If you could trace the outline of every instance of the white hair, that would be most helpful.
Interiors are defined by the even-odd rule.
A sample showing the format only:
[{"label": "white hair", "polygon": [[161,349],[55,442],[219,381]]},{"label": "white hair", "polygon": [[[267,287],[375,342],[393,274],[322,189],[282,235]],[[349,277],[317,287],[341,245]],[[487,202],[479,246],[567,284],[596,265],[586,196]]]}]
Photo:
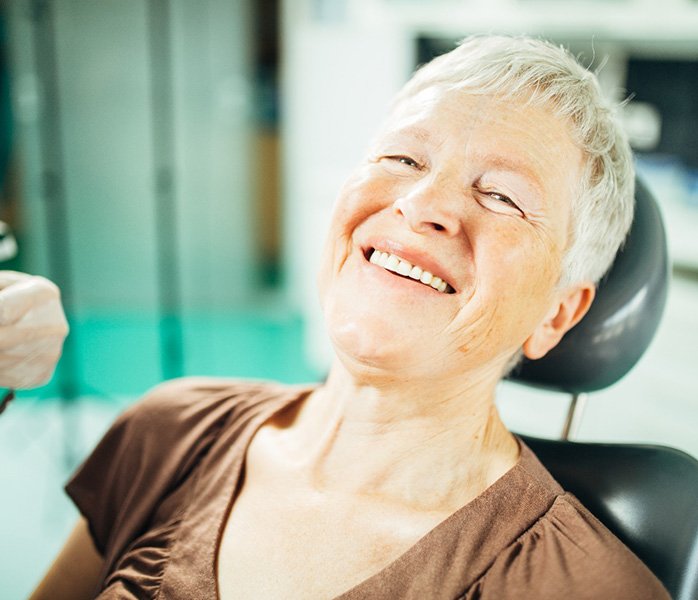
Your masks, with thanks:
[{"label": "white hair", "polygon": [[559,118],[566,122],[573,139],[583,153],[585,162],[577,197],[573,204],[571,229],[562,267],[559,285],[563,286],[584,281],[598,282],[609,268],[631,225],[634,205],[634,168],[630,146],[616,116],[616,107],[603,97],[596,76],[578,63],[568,51],[545,41],[523,37],[501,36],[473,36],[465,39],[452,51],[436,58],[418,70],[396,97],[396,104],[429,87],[435,87],[506,98],[515,97],[534,104],[546,106]]}]

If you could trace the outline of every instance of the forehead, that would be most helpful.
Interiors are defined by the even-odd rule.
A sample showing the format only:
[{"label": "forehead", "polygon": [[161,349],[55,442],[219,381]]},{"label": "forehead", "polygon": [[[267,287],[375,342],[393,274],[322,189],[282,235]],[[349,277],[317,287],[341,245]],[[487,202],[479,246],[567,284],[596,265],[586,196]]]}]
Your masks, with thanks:
[{"label": "forehead", "polygon": [[394,108],[381,131],[378,139],[417,142],[424,145],[427,150],[445,148],[469,161],[485,160],[487,164],[519,170],[550,184],[543,187],[563,186],[571,191],[576,191],[581,180],[582,152],[573,140],[571,125],[555,114],[550,107],[530,102],[525,98],[497,97],[435,87],[431,87],[401,101]]},{"label": "forehead", "polygon": [[[501,97],[471,93],[466,90],[456,90],[433,86],[404,99],[394,106],[381,131],[381,135],[393,135],[397,133],[408,132],[422,141],[441,141],[470,139],[474,134],[482,131],[514,135],[519,140],[537,147],[536,140],[546,141],[557,140],[568,145],[568,149],[577,148],[572,139],[572,128],[548,106],[534,103],[527,98],[513,97]],[[481,138],[479,142],[486,142],[488,138]]]}]

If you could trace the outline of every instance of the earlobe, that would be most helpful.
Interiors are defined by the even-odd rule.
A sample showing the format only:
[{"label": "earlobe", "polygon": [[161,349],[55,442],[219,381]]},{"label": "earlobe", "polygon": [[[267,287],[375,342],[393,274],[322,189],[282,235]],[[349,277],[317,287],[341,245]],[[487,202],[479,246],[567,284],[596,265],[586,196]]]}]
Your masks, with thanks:
[{"label": "earlobe", "polygon": [[590,283],[576,285],[566,290],[552,307],[544,319],[524,343],[523,348],[524,355],[530,359],[537,359],[541,358],[557,345],[564,335],[568,331],[580,321],[590,308],[595,295],[595,286]]}]

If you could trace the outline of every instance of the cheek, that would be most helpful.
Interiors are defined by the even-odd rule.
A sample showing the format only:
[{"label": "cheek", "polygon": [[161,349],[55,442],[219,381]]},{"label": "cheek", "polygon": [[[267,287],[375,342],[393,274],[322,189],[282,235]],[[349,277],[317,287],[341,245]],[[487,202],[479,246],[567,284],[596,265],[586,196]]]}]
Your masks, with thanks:
[{"label": "cheek", "polygon": [[548,243],[542,238],[523,230],[524,235],[510,228],[501,228],[496,236],[491,230],[492,238],[498,242],[481,249],[477,261],[476,303],[480,324],[487,330],[484,336],[493,342],[496,337],[503,346],[518,347],[532,332],[549,309],[549,303],[559,275],[561,256],[554,244]]},{"label": "cheek", "polygon": [[354,232],[373,215],[391,205],[390,194],[386,183],[363,170],[359,170],[345,183],[338,196],[333,210],[328,231],[323,248],[317,281],[320,297],[322,303],[335,274],[340,270],[342,265],[351,251]]},{"label": "cheek", "polygon": [[522,221],[498,226],[487,236],[498,241],[490,250],[489,260],[501,263],[496,273],[505,289],[509,288],[517,294],[532,298],[537,297],[557,281],[561,264],[561,252],[556,241],[545,231],[535,229],[529,224]]},{"label": "cheek", "polygon": [[548,247],[543,247],[539,244],[521,245],[509,258],[514,266],[510,280],[505,288],[502,304],[509,311],[511,334],[517,338],[517,347],[534,331],[549,310],[553,292],[559,275],[559,257],[556,251]]},{"label": "cheek", "polygon": [[362,170],[358,172],[349,179],[340,192],[335,206],[330,228],[335,235],[341,235],[350,236],[357,226],[372,214],[392,204],[394,200],[390,191],[390,187],[384,180]]}]

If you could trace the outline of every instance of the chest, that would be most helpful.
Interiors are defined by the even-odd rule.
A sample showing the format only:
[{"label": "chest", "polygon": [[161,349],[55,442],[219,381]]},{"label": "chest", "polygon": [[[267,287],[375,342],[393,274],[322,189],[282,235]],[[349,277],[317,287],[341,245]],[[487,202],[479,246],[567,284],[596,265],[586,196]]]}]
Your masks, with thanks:
[{"label": "chest", "polygon": [[414,548],[422,537],[444,518],[443,514],[411,514],[370,501],[310,492],[292,485],[270,485],[250,477],[240,491],[225,525],[218,556],[218,581],[221,600],[255,598],[334,598],[379,573],[399,557]]},{"label": "chest", "polygon": [[355,518],[349,510],[344,518],[324,508],[268,502],[261,490],[248,492],[239,497],[224,530],[218,558],[218,579],[221,599],[274,597],[281,598],[333,598],[384,568],[392,559],[410,546],[393,536],[392,540],[378,535],[359,518]]}]

